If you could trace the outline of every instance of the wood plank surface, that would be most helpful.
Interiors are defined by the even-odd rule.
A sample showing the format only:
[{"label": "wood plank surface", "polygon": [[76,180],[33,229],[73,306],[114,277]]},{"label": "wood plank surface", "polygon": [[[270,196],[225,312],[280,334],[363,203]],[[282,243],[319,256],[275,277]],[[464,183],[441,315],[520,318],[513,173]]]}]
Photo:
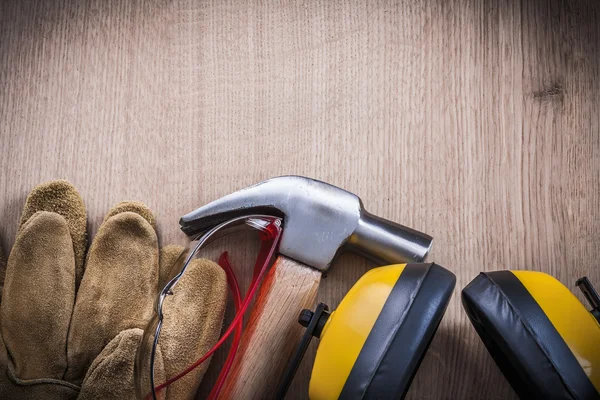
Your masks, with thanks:
[{"label": "wood plank surface", "polygon": [[[482,270],[517,268],[549,272],[573,289],[575,280],[585,273],[600,287],[600,18],[600,2],[556,0],[444,1],[151,1],[4,0],[0,1],[0,238],[5,251],[11,248],[25,195],[39,182],[66,177],[79,188],[88,208],[90,233],[95,233],[109,207],[124,199],[144,200],[156,213],[162,242],[186,243],[177,223],[179,216],[211,200],[271,176],[294,173],[321,179],[359,194],[370,211],[435,236],[431,259],[457,274],[457,288],[443,322],[410,389],[410,399],[503,399],[515,396],[476,335],[460,305],[459,291]],[[324,279],[317,299],[334,307],[350,287],[371,265],[354,255],[342,255]],[[316,343],[312,343],[288,397],[305,399]],[[220,352],[214,359],[200,394],[206,393],[226,355]],[[240,271],[243,279],[250,280],[251,271]]]}]

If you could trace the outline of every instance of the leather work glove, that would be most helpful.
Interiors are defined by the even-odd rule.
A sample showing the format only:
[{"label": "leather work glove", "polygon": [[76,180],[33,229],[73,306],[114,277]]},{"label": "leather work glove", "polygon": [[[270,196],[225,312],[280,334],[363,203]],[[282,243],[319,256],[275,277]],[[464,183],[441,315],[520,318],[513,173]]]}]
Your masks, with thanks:
[{"label": "leather work glove", "polygon": [[[7,262],[0,307],[0,398],[60,399],[135,399],[133,370],[136,352],[146,324],[152,313],[159,286],[164,284],[170,267],[182,251],[182,247],[168,246],[159,251],[154,216],[142,203],[123,202],[109,211],[86,255],[86,212],[82,199],[74,187],[66,181],[52,181],[36,187],[27,197],[15,242]],[[195,260],[177,286],[177,295],[164,305],[170,308],[166,313],[155,364],[155,378],[157,385],[180,372],[210,349],[219,338],[225,309],[227,288],[226,276],[218,265],[208,260]],[[173,399],[193,398],[208,364],[203,365],[159,393],[162,398]]]}]

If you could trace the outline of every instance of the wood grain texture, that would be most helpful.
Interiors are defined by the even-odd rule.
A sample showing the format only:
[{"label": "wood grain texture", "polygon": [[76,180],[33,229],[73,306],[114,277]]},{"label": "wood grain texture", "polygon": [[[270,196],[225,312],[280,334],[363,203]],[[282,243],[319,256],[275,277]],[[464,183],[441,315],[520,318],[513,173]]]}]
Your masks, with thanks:
[{"label": "wood grain texture", "polygon": [[279,256],[265,277],[244,331],[239,351],[229,376],[219,396],[224,399],[255,399],[260,400],[275,399],[277,382],[281,382],[285,370],[301,340],[304,330],[298,323],[298,317],[303,309],[314,309],[317,293],[321,279],[321,272],[283,256]]},{"label": "wood grain texture", "polygon": [[[430,258],[457,274],[457,289],[440,328],[410,389],[409,397],[417,399],[501,399],[515,397],[468,322],[460,304],[459,291],[482,270],[525,268],[549,272],[573,289],[576,278],[585,274],[600,286],[600,64],[600,2],[556,0],[358,1],[278,1],[98,0],[0,1],[0,235],[5,252],[11,247],[25,196],[33,186],[48,179],[67,178],[79,188],[88,208],[90,233],[95,232],[109,207],[124,199],[143,200],[156,212],[162,243],[186,242],[177,225],[178,217],[213,199],[271,176],[293,173],[321,179],[359,194],[369,211],[431,234],[435,239]],[[321,285],[318,299],[333,307],[370,265],[354,255],[342,255]],[[316,343],[312,345],[296,377],[290,398],[305,398]],[[226,355],[216,354],[201,390],[206,393]],[[242,280],[249,281],[252,272],[241,269]]]}]

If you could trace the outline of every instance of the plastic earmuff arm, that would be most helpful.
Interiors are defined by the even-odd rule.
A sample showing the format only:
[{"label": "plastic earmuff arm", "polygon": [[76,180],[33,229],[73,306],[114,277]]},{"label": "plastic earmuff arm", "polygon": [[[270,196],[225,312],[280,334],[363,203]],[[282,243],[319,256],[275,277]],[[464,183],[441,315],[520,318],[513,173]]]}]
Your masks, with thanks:
[{"label": "plastic earmuff arm", "polygon": [[586,298],[592,308],[591,308],[590,312],[596,319],[600,324],[600,297],[592,284],[587,277],[582,277],[576,281],[576,285],[582,292]]},{"label": "plastic earmuff arm", "polygon": [[326,321],[329,317],[328,306],[323,303],[319,303],[315,309],[314,313],[309,310],[303,310],[299,317],[298,322],[307,328],[303,335],[300,343],[292,359],[288,365],[276,394],[275,399],[279,400],[283,400],[286,394],[303,357],[310,343],[313,336],[320,337],[321,332]]}]

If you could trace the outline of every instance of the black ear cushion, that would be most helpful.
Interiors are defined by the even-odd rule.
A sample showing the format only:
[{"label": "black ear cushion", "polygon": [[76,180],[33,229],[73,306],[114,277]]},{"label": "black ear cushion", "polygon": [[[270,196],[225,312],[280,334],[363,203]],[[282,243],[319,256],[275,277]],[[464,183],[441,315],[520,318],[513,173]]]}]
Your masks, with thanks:
[{"label": "black ear cushion", "polygon": [[497,271],[478,275],[462,292],[462,303],[468,316],[489,352],[513,388],[522,399],[600,399],[600,396],[568,347],[538,304],[515,275],[508,271]]},{"label": "black ear cushion", "polygon": [[392,290],[348,377],[340,395],[339,399],[395,399],[404,397],[427,349],[444,314],[452,294],[456,279],[452,273],[437,264],[409,264],[405,268]]}]

